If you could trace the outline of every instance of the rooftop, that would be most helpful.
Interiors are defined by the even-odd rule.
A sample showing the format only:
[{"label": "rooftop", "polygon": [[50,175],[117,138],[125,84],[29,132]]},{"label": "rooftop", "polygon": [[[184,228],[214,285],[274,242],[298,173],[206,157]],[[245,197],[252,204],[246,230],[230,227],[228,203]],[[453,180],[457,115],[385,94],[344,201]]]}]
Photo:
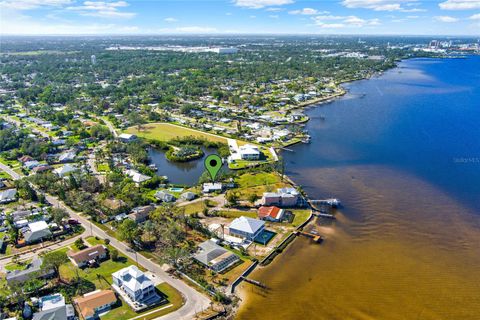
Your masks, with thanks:
[{"label": "rooftop", "polygon": [[234,219],[230,225],[229,226],[230,229],[233,229],[253,234],[255,233],[265,225],[265,222],[260,220],[247,217],[243,216],[240,217],[235,219]]}]

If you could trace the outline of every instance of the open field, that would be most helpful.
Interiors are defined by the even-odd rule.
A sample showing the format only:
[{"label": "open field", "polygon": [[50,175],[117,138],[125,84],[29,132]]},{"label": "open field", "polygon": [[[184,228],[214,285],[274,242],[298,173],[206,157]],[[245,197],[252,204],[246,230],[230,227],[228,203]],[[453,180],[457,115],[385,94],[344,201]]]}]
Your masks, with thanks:
[{"label": "open field", "polygon": [[217,135],[203,132],[172,124],[168,123],[152,123],[150,124],[142,125],[141,130],[138,130],[137,126],[131,127],[126,130],[127,133],[131,133],[143,138],[162,141],[169,141],[173,139],[178,137],[182,137],[193,136],[216,142],[227,143],[227,138],[222,137]]}]

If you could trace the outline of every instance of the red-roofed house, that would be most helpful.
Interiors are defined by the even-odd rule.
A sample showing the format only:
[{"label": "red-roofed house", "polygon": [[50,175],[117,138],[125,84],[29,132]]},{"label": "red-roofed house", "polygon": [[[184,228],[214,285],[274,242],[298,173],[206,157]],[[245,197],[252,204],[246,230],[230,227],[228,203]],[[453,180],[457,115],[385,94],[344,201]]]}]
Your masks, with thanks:
[{"label": "red-roofed house", "polygon": [[259,208],[258,213],[258,217],[263,220],[266,220],[276,222],[280,221],[282,219],[284,212],[284,210],[278,207],[274,206],[263,206]]}]

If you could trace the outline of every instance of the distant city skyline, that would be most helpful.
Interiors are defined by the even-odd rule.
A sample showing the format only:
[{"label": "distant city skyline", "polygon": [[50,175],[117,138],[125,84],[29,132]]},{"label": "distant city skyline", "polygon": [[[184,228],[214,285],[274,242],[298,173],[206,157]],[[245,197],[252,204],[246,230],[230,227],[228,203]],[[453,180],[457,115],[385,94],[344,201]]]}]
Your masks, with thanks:
[{"label": "distant city skyline", "polygon": [[144,34],[298,34],[353,34],[376,35],[465,35],[476,36],[480,35],[480,0],[444,0],[432,1],[410,0],[334,0],[324,1],[262,0],[158,1],[132,1],[26,0],[0,0],[0,35],[38,35],[57,34],[61,35]]}]

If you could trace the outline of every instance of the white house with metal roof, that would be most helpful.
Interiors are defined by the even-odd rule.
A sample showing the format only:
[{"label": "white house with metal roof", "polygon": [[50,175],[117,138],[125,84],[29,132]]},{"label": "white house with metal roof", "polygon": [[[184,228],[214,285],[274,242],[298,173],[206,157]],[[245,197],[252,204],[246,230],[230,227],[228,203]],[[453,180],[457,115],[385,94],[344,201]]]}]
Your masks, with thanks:
[{"label": "white house with metal roof", "polygon": [[132,265],[112,274],[113,284],[114,284],[113,288],[118,292],[120,290],[119,294],[125,294],[134,302],[147,304],[150,300],[153,303],[159,302],[160,298],[156,292],[154,283],[141,271],[136,266]]},{"label": "white house with metal roof", "polygon": [[229,235],[238,237],[253,241],[254,241],[257,236],[265,229],[265,222],[261,220],[256,219],[242,216],[232,221],[228,228],[229,228]]}]

